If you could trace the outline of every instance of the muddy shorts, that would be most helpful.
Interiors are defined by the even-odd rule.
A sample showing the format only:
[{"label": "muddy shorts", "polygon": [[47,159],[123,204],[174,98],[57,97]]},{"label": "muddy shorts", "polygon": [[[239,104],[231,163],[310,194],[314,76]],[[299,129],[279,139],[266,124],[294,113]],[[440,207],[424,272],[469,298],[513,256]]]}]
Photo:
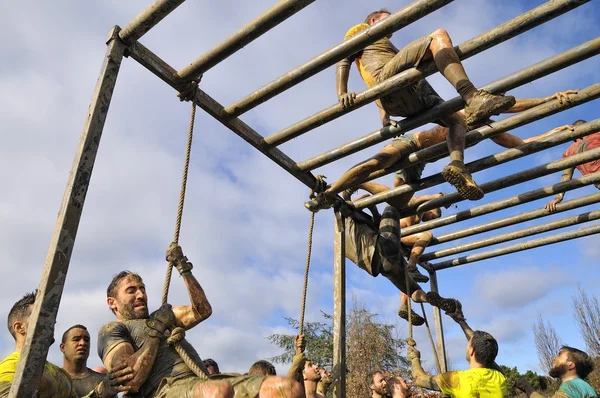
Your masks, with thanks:
[{"label": "muddy shorts", "polygon": [[[401,151],[401,158],[406,158],[411,154],[420,149],[414,133],[409,135],[404,135],[393,139],[390,145]],[[425,167],[426,163],[421,163],[416,165],[412,166],[396,171],[395,176],[407,183],[414,183],[419,181]]]},{"label": "muddy shorts", "polygon": [[231,384],[235,392],[234,398],[253,398],[258,397],[261,385],[265,378],[262,376],[245,376],[237,374],[222,374],[212,376],[207,380],[200,379],[196,376],[188,376],[180,378],[174,377],[167,377],[162,380],[153,398],[170,398],[174,397],[189,398],[194,398],[194,390],[197,385],[206,381],[221,380],[225,380]]},{"label": "muddy shorts", "polygon": [[[377,101],[378,106],[386,111],[392,116],[397,116],[408,117],[445,102],[424,78],[413,85],[403,87],[383,97]],[[430,36],[426,36],[416,40],[401,49],[381,70],[376,77],[377,83],[385,80],[407,69],[418,66],[422,60],[432,40]]]}]

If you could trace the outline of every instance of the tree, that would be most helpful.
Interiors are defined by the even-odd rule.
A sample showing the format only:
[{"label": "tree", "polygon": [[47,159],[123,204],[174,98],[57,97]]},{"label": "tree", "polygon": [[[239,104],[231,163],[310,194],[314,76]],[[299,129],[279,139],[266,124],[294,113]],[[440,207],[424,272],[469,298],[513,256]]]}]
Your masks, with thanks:
[{"label": "tree", "polygon": [[600,304],[597,297],[593,295],[590,297],[579,284],[578,289],[578,295],[572,297],[575,321],[578,325],[581,335],[585,343],[588,354],[594,357],[600,356]]},{"label": "tree", "polygon": [[[399,353],[404,346],[404,341],[398,337],[396,325],[378,322],[378,315],[368,311],[363,304],[355,301],[347,316],[347,334],[346,338],[347,350],[347,396],[352,397],[369,396],[370,392],[366,380],[368,374],[374,370],[407,374],[406,366],[408,362]],[[324,321],[320,322],[309,322],[305,324],[304,330],[307,358],[323,367],[332,367],[333,349],[333,321],[331,316],[321,311]],[[283,364],[290,363],[294,354],[293,342],[296,335],[275,334],[268,337],[269,341],[284,350],[282,354],[272,358],[273,362]],[[290,326],[297,330],[299,325],[297,320],[290,318],[286,318]]]},{"label": "tree", "polygon": [[561,346],[559,338],[555,330],[549,321],[545,323],[540,313],[537,321],[533,326],[534,339],[541,369],[548,374],[552,366],[552,359],[558,352]]}]

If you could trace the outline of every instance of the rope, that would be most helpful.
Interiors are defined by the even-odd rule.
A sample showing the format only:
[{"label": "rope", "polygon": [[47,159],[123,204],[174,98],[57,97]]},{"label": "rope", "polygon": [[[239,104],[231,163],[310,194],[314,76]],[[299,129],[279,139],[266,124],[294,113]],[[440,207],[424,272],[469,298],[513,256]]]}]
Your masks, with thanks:
[{"label": "rope", "polygon": [[[185,197],[190,159],[196,110],[196,105],[193,101],[190,118],[188,136],[185,157],[183,173],[178,206],[175,227],[174,238],[173,242],[178,243],[180,234]],[[162,304],[166,304],[168,300],[168,296],[172,274],[173,263],[168,263],[165,280],[163,287]]]},{"label": "rope", "polygon": [[[299,334],[303,334],[304,330],[304,324],[306,304],[309,273],[310,261],[311,259],[313,234],[315,215],[316,214],[311,212],[310,225],[308,234],[307,255],[304,276],[304,280],[300,315],[299,326]],[[325,180],[325,176],[321,175],[317,175],[316,178],[315,187],[310,190],[309,197],[311,199],[324,190],[326,186]]]},{"label": "rope", "polygon": [[182,359],[187,366],[200,378],[205,380],[209,378],[204,372],[202,368],[191,358],[184,348],[180,343],[185,337],[185,331],[182,327],[177,327],[172,330],[170,337],[167,340],[167,344],[173,345],[176,351]]},{"label": "rope", "polygon": [[423,316],[428,334],[429,338],[432,348],[436,363],[438,374],[442,374],[442,369],[441,364],[435,344],[433,338],[428,321],[423,303],[420,303],[421,305]]}]

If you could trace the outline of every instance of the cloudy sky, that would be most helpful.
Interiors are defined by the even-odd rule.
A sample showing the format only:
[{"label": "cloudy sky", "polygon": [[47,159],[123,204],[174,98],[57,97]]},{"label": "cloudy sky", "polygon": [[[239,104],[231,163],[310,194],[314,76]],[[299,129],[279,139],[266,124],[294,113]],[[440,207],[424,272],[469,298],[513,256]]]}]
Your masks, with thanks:
[{"label": "cloudy sky", "polygon": [[[0,66],[0,182],[0,251],[3,257],[0,287],[0,318],[4,318],[14,302],[37,286],[83,121],[105,52],[105,40],[112,25],[124,26],[150,3],[146,0],[73,2],[58,0],[51,2],[6,2],[0,14],[2,62]],[[224,371],[245,371],[253,361],[280,353],[265,336],[290,331],[283,317],[298,317],[309,215],[302,205],[307,196],[307,188],[203,112],[198,112],[181,243],[213,306],[214,315],[187,335],[202,356],[216,358]],[[82,322],[92,331],[94,351],[96,330],[114,318],[105,303],[105,290],[113,275],[126,268],[140,273],[145,279],[152,308],[159,304],[165,268],[164,252],[172,237],[190,106],[179,102],[174,91],[132,60],[123,61],[87,199],[56,325],[56,339],[71,325]],[[441,294],[459,298],[473,327],[490,331],[500,341],[499,363],[539,371],[531,327],[538,314],[551,321],[566,344],[584,347],[571,315],[571,299],[579,282],[589,293],[598,294],[598,236],[448,269],[439,274]],[[362,21],[374,6],[397,10],[409,2],[346,0],[342,9],[337,1],[318,1],[205,74],[201,87],[225,106],[340,42],[348,28]],[[178,70],[274,4],[273,0],[203,2],[188,0],[140,41]],[[482,85],[593,38],[599,35],[599,4],[589,4],[464,62],[475,85]],[[442,26],[457,44],[543,3],[539,0],[518,1],[464,0],[453,3],[395,34],[392,41],[399,47]],[[265,137],[336,102],[333,66],[325,71],[241,117]],[[378,113],[373,103],[282,146],[295,161],[304,160],[378,128]],[[317,215],[307,320],[320,320],[319,311],[332,312],[332,213],[323,211]],[[395,322],[399,294],[385,278],[373,279],[348,262],[348,299],[355,296],[390,322]],[[523,97],[546,96],[561,90],[583,88],[600,80],[600,64],[596,57],[515,90],[512,94]],[[599,102],[593,102],[518,129],[515,133],[524,139],[580,118],[594,120]],[[560,147],[475,175],[480,183],[560,158],[564,148]],[[446,319],[447,346],[453,367],[462,368],[465,342],[457,327]],[[561,173],[485,196],[482,204],[557,182]],[[544,206],[547,199],[434,231],[438,234]],[[376,151],[374,147],[318,170],[333,182],[347,168]],[[468,161],[502,150],[489,141],[466,151]],[[170,301],[175,305],[189,302],[178,275],[173,280]],[[428,79],[445,99],[457,93],[437,74]],[[6,330],[0,337],[0,356],[13,351],[13,341]],[[417,333],[417,342],[433,365],[425,332]],[[350,90],[363,91],[364,85],[353,68]],[[61,356],[57,343],[50,348],[49,360],[61,364]],[[593,193],[596,189],[586,188],[566,194],[569,199]],[[440,172],[444,161],[429,165],[424,175]],[[460,203],[444,214],[469,208],[470,203]],[[427,192],[453,190],[446,184]],[[405,323],[398,322],[401,334],[407,333]],[[101,364],[92,353],[90,366]],[[564,214],[546,218],[543,222],[568,216]],[[591,210],[582,207],[569,215]]]}]

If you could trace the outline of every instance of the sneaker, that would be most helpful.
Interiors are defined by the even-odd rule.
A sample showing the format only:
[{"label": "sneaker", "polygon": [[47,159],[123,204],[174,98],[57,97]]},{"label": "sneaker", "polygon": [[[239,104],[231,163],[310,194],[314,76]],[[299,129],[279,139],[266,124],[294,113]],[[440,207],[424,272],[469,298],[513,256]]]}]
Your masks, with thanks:
[{"label": "sneaker", "polygon": [[317,196],[310,200],[304,203],[304,206],[310,211],[315,213],[319,211],[319,210],[331,208],[335,203],[335,196],[331,196],[324,192],[317,195]]},{"label": "sneaker", "polygon": [[418,268],[415,266],[411,267],[408,267],[408,272],[409,274],[415,282],[421,283],[425,283],[429,281],[429,277],[419,272]]},{"label": "sneaker", "polygon": [[453,161],[443,169],[442,175],[445,180],[456,188],[459,194],[463,199],[476,200],[483,198],[484,194],[483,190],[476,184],[472,177],[470,172],[468,171],[463,162],[457,161]]},{"label": "sneaker", "polygon": [[[411,320],[413,325],[416,326],[420,326],[424,324],[424,318],[422,317],[411,309]],[[408,309],[404,307],[401,307],[398,312],[398,316],[408,322]]]},{"label": "sneaker", "polygon": [[446,313],[452,313],[456,312],[458,304],[456,303],[460,304],[457,300],[449,298],[442,298],[438,293],[430,291],[426,293],[427,300],[430,305],[438,307]]},{"label": "sneaker", "polygon": [[447,315],[455,321],[455,322],[466,321],[466,319],[462,311],[462,305],[458,300],[454,300],[456,301],[456,306],[455,311],[451,312],[446,312],[446,316]]},{"label": "sneaker", "polygon": [[478,90],[471,98],[465,108],[465,122],[467,127],[471,126],[480,121],[488,118],[493,115],[497,115],[506,111],[514,105],[517,100],[512,96],[493,95],[484,90]]}]

